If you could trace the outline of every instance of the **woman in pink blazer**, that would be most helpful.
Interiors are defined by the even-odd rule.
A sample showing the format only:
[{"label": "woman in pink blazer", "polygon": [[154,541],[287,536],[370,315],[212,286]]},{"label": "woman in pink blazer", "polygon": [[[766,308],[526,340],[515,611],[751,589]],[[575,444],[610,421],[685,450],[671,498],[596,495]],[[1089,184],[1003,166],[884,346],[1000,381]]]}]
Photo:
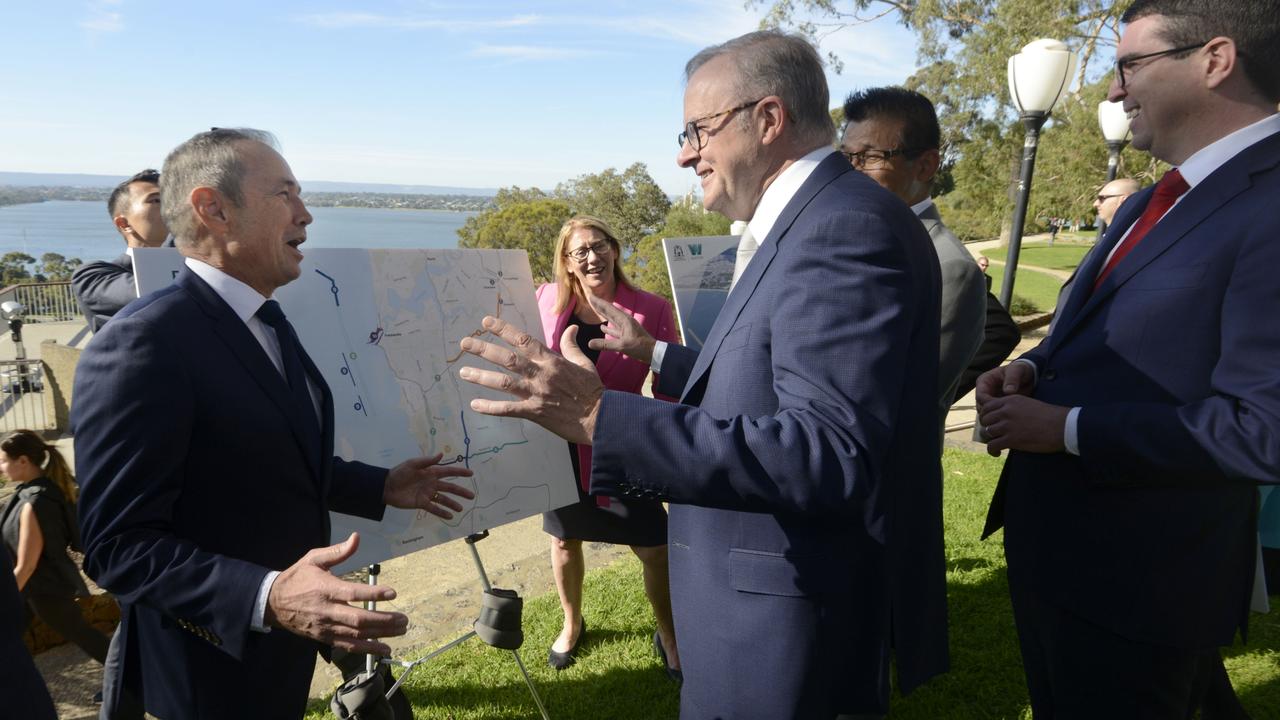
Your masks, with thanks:
[{"label": "woman in pink blazer", "polygon": [[[667,516],[660,502],[646,499],[594,497],[586,494],[591,470],[591,447],[571,445],[571,455],[579,487],[579,502],[544,514],[544,530],[552,536],[552,566],[564,615],[563,628],[549,651],[548,663],[559,670],[574,663],[574,653],[585,631],[582,609],[582,589],[585,566],[581,547],[584,540],[629,545],[643,564],[645,589],[656,616],[655,648],[673,680],[681,678],[670,604],[667,551]],[[620,264],[620,244],[609,227],[600,219],[579,215],[565,222],[556,241],[554,267],[556,282],[543,285],[536,291],[544,333],[550,348],[558,352],[563,331],[571,324],[578,326],[577,344],[595,364],[605,388],[639,394],[651,368],[614,351],[594,351],[588,347],[589,340],[604,337],[603,322],[587,301],[586,292],[611,303],[632,315],[657,340],[677,342],[671,306],[664,298],[632,287]]]}]

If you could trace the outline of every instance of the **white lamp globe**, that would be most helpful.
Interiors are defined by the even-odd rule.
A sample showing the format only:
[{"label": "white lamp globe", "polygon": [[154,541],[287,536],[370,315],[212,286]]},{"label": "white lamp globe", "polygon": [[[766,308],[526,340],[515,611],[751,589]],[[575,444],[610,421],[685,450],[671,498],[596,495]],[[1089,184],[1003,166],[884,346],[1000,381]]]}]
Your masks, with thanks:
[{"label": "white lamp globe", "polygon": [[1123,108],[1123,102],[1117,102],[1101,101],[1098,106],[1098,118],[1103,137],[1109,143],[1121,143],[1128,140],[1130,120]]},{"label": "white lamp globe", "polygon": [[1058,40],[1043,38],[1027,44],[1020,53],[1009,58],[1008,65],[1008,81],[1013,102],[1021,114],[1049,113],[1065,91],[1075,70],[1077,58],[1067,45]]}]

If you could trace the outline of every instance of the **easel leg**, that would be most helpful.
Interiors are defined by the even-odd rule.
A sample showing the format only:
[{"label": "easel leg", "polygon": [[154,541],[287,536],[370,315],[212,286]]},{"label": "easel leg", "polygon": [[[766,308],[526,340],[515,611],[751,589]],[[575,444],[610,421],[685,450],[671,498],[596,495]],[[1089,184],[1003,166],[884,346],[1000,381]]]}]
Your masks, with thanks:
[{"label": "easel leg", "polygon": [[[475,544],[480,540],[488,536],[488,530],[468,536],[465,541],[469,548],[483,587],[485,591],[491,590],[491,585]],[[517,650],[510,650],[517,664],[543,720],[550,720],[536,689]]]}]

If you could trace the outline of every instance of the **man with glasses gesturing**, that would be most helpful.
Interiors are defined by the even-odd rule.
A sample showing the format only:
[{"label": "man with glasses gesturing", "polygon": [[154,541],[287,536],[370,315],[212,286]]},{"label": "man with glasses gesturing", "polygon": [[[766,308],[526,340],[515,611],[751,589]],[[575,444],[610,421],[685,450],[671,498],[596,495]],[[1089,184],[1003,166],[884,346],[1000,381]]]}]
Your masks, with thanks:
[{"label": "man with glasses gesturing", "polygon": [[[1205,687],[1222,668],[1217,650],[1245,630],[1256,559],[1257,483],[1280,483],[1280,326],[1269,313],[1280,304],[1280,241],[1280,0],[1136,0],[1126,12],[1109,99],[1121,102],[1130,117],[1133,145],[1174,166],[1155,186],[1134,194],[1120,209],[1106,235],[1079,267],[1047,339],[1013,363],[986,373],[978,381],[977,398],[992,454],[1011,449],[989,513],[986,535],[1003,525],[1010,591],[1033,711],[1038,718],[1185,718],[1205,703]],[[1202,718],[1237,716],[1205,705]]]},{"label": "man with glasses gesturing", "polygon": [[567,329],[557,356],[516,328],[489,317],[484,326],[509,345],[465,339],[462,346],[507,371],[461,370],[462,378],[514,395],[511,401],[473,400],[475,411],[530,418],[573,442],[593,445],[590,493],[658,499],[670,503],[668,540],[673,611],[683,673],[682,718],[832,719],[842,714],[883,714],[888,707],[890,650],[896,652],[898,687],[905,693],[948,667],[936,388],[939,326],[939,267],[927,233],[905,205],[834,153],[826,82],[817,51],[800,37],[759,31],[703,50],[686,65],[685,126],[677,161],[701,179],[704,207],[749,224],[739,256],[739,277],[701,351],[655,341],[623,312],[593,300],[593,307],[609,321],[605,337],[589,346],[620,351],[661,371],[656,392],[680,398],[678,405],[605,389]]}]

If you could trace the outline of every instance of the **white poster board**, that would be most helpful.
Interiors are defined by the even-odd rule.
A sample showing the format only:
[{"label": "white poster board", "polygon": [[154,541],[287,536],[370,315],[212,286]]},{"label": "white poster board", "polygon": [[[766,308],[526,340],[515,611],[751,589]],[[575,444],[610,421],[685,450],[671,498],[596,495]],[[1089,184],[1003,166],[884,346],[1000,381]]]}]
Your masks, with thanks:
[{"label": "white poster board", "polygon": [[727,297],[731,284],[739,236],[707,236],[684,238],[667,238],[662,241],[684,345],[696,350],[701,348]]},{"label": "white poster board", "polygon": [[[334,395],[336,456],[388,467],[415,456],[445,453],[442,463],[468,466],[476,475],[458,481],[477,493],[449,522],[423,511],[389,509],[380,523],[332,512],[333,539],[342,540],[353,530],[362,533],[358,555],[334,570],[341,573],[577,502],[578,494],[566,442],[530,422],[479,415],[469,409],[471,398],[501,396],[457,378],[460,367],[484,364],[458,348],[461,338],[480,334],[482,317],[495,314],[543,339],[526,252],[519,250],[388,250],[318,249],[307,252],[299,278],[274,294]],[[167,286],[183,261],[175,249],[161,248],[135,253],[135,274],[141,294]]]}]

